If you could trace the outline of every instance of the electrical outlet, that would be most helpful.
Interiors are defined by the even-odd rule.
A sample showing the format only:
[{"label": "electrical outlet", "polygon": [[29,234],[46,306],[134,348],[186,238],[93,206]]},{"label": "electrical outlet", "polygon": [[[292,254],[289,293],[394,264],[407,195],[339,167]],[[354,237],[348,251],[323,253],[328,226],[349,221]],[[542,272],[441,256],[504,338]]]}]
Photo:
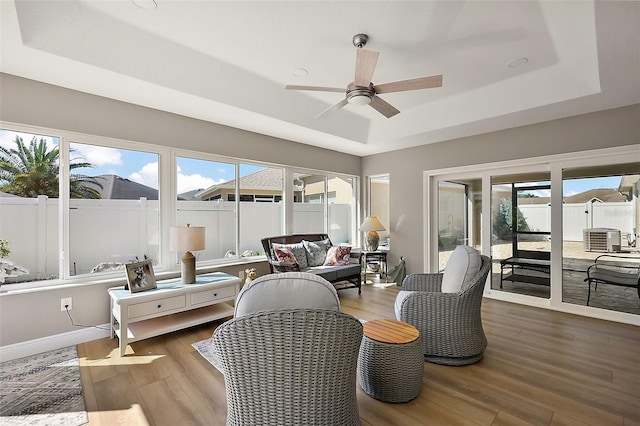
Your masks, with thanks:
[{"label": "electrical outlet", "polygon": [[62,312],[66,312],[68,308],[68,310],[72,310],[72,298],[70,297],[66,298],[61,298],[60,303],[61,301],[61,310]]}]

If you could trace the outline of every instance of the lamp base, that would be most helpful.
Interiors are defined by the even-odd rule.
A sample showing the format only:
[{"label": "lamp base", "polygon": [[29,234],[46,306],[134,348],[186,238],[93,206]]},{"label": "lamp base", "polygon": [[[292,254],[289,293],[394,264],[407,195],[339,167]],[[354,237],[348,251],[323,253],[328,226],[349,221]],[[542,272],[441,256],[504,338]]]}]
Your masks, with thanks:
[{"label": "lamp base", "polygon": [[192,253],[188,251],[184,255],[181,259],[182,263],[181,264],[181,276],[183,284],[191,284],[195,283],[195,257]]},{"label": "lamp base", "polygon": [[379,236],[377,232],[375,231],[369,231],[366,236],[366,245],[367,251],[375,251],[378,249],[379,241]]}]

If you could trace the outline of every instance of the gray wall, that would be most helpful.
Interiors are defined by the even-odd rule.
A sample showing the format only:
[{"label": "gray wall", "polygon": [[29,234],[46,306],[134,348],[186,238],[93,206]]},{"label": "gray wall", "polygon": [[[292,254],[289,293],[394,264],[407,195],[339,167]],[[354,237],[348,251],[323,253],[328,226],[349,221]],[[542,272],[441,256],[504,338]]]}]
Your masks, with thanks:
[{"label": "gray wall", "polygon": [[421,272],[424,261],[423,240],[423,172],[431,170],[566,153],[636,144],[640,144],[640,104],[550,121],[542,123],[416,147],[363,158],[363,177],[386,173],[390,173],[390,214],[391,240],[390,265],[397,263],[398,256],[404,256],[409,273]]},{"label": "gray wall", "polygon": [[131,104],[38,82],[11,75],[0,73],[0,120],[95,135],[216,154],[238,158],[355,175],[360,175],[360,157],[268,136]]},{"label": "gray wall", "polygon": [[[422,234],[423,230],[422,174],[426,170],[572,152],[640,143],[640,105],[589,114],[372,156],[361,159],[357,157],[218,125],[36,82],[0,73],[0,120],[162,145],[249,159],[364,176],[389,173],[391,178],[390,193],[390,217],[392,250],[389,263],[395,263],[399,255],[405,256],[409,272],[419,272],[423,262]],[[73,297],[73,314],[76,322],[86,324],[103,324],[109,321],[106,288],[114,284],[95,285],[42,290],[0,295],[0,346],[21,342],[75,330],[59,307],[61,297]],[[251,265],[242,265],[222,269],[234,275]],[[266,273],[266,264],[257,265],[259,275]]]},{"label": "gray wall", "polygon": [[[360,176],[361,161],[359,157],[232,128],[79,92],[10,75],[0,73],[0,120],[16,123],[180,148],[240,158]],[[60,297],[73,297],[73,321],[82,324],[104,324],[109,322],[109,301],[106,288],[123,283],[110,282],[103,284],[77,285],[41,290],[30,290],[0,295],[0,347],[76,330],[70,323],[66,313],[60,311]],[[245,264],[217,269],[237,276],[239,271],[255,266],[259,276],[269,272],[266,262],[255,264]]]}]

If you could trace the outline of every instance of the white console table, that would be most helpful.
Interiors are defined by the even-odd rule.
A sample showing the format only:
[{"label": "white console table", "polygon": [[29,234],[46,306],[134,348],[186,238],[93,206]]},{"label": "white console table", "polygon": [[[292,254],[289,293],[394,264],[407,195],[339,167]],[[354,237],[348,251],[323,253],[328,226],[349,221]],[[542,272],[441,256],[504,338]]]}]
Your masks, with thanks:
[{"label": "white console table", "polygon": [[180,278],[158,281],[156,289],[133,293],[121,286],[109,289],[111,318],[111,338],[119,337],[120,356],[124,356],[127,344],[234,315],[234,307],[229,303],[234,301],[239,291],[241,279],[224,273],[217,272],[196,276],[195,284],[182,284]]}]

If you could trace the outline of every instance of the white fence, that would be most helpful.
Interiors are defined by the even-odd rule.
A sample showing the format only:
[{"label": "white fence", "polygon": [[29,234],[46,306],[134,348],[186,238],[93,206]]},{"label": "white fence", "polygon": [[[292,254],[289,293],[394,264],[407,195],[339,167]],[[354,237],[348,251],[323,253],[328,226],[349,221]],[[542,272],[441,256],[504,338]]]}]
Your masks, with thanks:
[{"label": "white fence", "polygon": [[[632,233],[635,227],[635,217],[634,202],[609,202],[605,203],[595,203],[563,204],[563,241],[583,241],[583,229],[606,227],[620,230],[622,234]],[[551,227],[550,222],[551,217],[549,205],[520,205],[519,208],[532,231],[550,231]]]},{"label": "white fence", "polygon": [[[70,203],[69,224],[69,243],[70,275],[88,273],[97,265],[104,262],[126,262],[145,256],[159,260],[160,244],[159,201],[143,200],[95,200],[71,199]],[[32,272],[28,275],[20,277],[20,281],[46,279],[58,277],[60,220],[58,200],[42,196],[38,198],[0,197],[0,239],[9,240],[11,252],[8,259]],[[208,202],[178,201],[177,224],[182,225],[189,223],[195,226],[204,226],[206,233],[206,249],[194,253],[199,260],[220,259],[230,250],[236,250],[235,243],[236,224],[235,203],[222,201]],[[262,253],[260,238],[282,234],[282,203],[246,203],[240,204],[239,226],[240,230],[239,254],[249,249],[255,254]],[[352,243],[351,234],[353,227],[351,205],[331,204],[328,208],[330,237],[334,243]],[[324,232],[324,205],[294,203],[294,233]]]}]

